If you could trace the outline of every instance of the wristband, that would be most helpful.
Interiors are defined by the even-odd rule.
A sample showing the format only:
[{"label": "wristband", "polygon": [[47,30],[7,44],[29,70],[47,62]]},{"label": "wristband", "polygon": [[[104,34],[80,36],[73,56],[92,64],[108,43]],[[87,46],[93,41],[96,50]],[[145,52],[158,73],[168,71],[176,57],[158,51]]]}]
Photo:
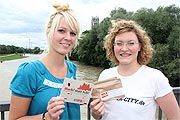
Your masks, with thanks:
[{"label": "wristband", "polygon": [[45,114],[47,113],[45,111],[42,115],[42,120],[46,120]]}]

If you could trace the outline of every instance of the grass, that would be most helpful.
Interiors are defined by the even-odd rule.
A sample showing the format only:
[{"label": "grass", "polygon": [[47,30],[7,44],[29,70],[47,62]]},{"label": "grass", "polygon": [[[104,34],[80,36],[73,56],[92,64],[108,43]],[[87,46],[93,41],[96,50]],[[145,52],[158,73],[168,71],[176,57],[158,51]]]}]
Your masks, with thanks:
[{"label": "grass", "polygon": [[24,56],[23,54],[0,54],[0,62],[11,60],[24,58],[28,56]]}]

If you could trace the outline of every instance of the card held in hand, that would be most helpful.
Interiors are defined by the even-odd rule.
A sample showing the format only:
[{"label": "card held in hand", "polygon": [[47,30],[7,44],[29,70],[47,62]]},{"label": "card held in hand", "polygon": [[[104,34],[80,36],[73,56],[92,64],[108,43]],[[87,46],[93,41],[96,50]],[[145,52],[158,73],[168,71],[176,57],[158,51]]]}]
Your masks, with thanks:
[{"label": "card held in hand", "polygon": [[78,80],[71,79],[69,78],[65,78],[64,81],[63,86],[61,91],[60,96],[64,98],[66,102],[68,102],[80,104],[88,104],[91,97],[91,95],[93,88],[94,85],[91,83],[86,82]]},{"label": "card held in hand", "polygon": [[95,98],[100,98],[101,100],[105,102],[105,101],[109,101],[111,100],[120,98],[125,97],[125,95],[123,91],[123,87],[120,79],[116,77],[112,77],[114,78],[111,78],[104,80],[94,82],[94,88],[92,92],[92,97]]}]

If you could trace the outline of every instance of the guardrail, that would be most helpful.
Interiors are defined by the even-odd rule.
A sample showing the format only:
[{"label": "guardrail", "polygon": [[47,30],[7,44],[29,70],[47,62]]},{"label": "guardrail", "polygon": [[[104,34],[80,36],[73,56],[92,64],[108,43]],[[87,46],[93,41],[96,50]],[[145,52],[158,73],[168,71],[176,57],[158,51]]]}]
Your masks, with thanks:
[{"label": "guardrail", "polygon": [[[5,112],[8,111],[9,111],[10,103],[10,101],[0,101],[0,108],[1,116],[1,120],[5,120]],[[180,87],[174,87],[173,90],[174,93],[180,107]],[[87,120],[91,120],[91,116],[90,112],[89,103],[87,106]],[[158,120],[162,120],[162,112],[160,108],[159,109],[158,116]],[[89,100],[92,101],[92,99]]]},{"label": "guardrail", "polygon": [[1,116],[1,120],[5,120],[5,111],[9,111],[10,103],[10,101],[0,101],[0,108]]}]

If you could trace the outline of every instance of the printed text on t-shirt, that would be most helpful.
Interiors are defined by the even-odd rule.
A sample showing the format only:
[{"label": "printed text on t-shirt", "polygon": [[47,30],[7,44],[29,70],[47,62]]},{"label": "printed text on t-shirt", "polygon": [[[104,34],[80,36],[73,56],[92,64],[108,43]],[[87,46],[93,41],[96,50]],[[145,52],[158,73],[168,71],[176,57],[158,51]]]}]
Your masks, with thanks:
[{"label": "printed text on t-shirt", "polygon": [[122,101],[132,103],[141,105],[145,105],[145,102],[141,100],[133,98],[123,97],[125,98],[115,99],[118,101]]}]

